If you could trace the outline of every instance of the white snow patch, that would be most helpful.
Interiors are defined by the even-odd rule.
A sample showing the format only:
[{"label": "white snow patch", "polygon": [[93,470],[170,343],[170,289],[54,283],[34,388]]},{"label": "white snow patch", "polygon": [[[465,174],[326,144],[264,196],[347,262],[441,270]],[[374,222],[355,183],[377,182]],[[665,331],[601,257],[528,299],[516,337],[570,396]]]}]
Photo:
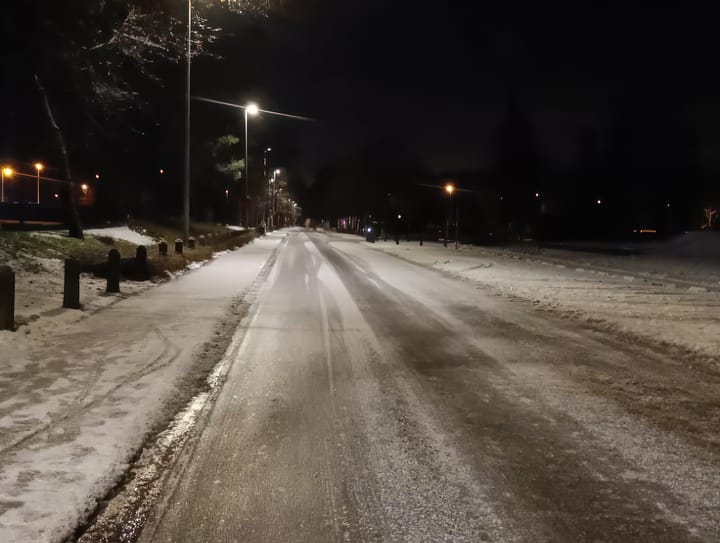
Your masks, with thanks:
[{"label": "white snow patch", "polygon": [[127,226],[121,226],[117,227],[113,227],[90,229],[83,230],[85,234],[93,237],[103,236],[108,237],[113,239],[124,240],[137,245],[151,245],[155,243],[154,239],[143,232],[139,232],[132,230]]}]

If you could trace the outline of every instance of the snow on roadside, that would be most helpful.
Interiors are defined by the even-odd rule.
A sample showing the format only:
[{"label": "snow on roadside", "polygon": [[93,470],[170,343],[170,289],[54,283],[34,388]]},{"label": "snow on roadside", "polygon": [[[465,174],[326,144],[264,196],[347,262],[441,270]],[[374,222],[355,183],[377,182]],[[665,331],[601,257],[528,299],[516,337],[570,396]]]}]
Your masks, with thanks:
[{"label": "snow on roadside", "polygon": [[[178,409],[177,402],[194,391],[195,382],[222,359],[226,344],[243,314],[230,301],[247,290],[281,240],[279,236],[266,236],[211,262],[199,271],[161,285],[142,296],[132,296],[85,319],[84,312],[57,309],[51,318],[39,321],[31,334],[6,331],[10,340],[0,344],[0,466],[0,542],[64,542],[79,521],[95,509],[96,504],[119,479],[148,432]],[[75,315],[71,325],[66,322],[67,315]]]},{"label": "snow on roadside", "polygon": [[[474,282],[479,287],[490,287],[506,295],[529,301],[541,308],[559,312],[565,316],[620,332],[642,337],[653,342],[668,344],[705,356],[720,357],[720,315],[716,310],[720,303],[720,296],[716,277],[720,267],[709,262],[702,265],[656,254],[644,258],[592,254],[555,250],[533,254],[519,254],[508,250],[465,246],[459,250],[434,243],[427,243],[421,247],[416,243],[399,244],[379,242],[369,246],[420,264],[435,268]],[[693,273],[685,273],[689,268]]]},{"label": "snow on roadside", "polygon": [[117,227],[109,227],[83,230],[85,234],[91,236],[98,237],[102,236],[114,239],[123,240],[139,245],[151,245],[156,243],[153,238],[142,233],[132,230],[127,226],[121,226]]},{"label": "snow on roadside", "polygon": [[[28,345],[87,317],[94,312],[127,297],[140,293],[155,285],[158,281],[122,281],[120,294],[106,294],[106,280],[86,273],[80,275],[80,294],[81,310],[62,309],[64,265],[61,259],[46,258],[25,254],[21,254],[12,259],[7,257],[2,261],[14,268],[16,275],[16,294],[15,307],[16,325],[20,327],[16,332],[0,331],[0,347],[9,342],[18,342],[18,337],[23,335],[22,343]],[[134,243],[153,242],[152,238],[137,233],[126,227],[103,229],[91,229],[84,231],[89,235],[98,235],[121,239]],[[189,271],[195,270],[207,264],[207,260],[188,263],[187,268],[174,272],[166,272],[165,279],[176,278]],[[213,253],[213,259],[229,254],[232,250],[226,250]],[[39,233],[35,235],[56,235],[53,233]]]},{"label": "snow on roadside", "polygon": [[80,277],[80,294],[81,310],[62,309],[64,282],[64,265],[62,260],[24,255],[18,259],[8,262],[16,272],[15,319],[18,330],[14,332],[8,331],[0,331],[0,348],[5,344],[19,341],[18,337],[23,337],[22,344],[31,343],[84,318],[101,308],[148,289],[154,284],[150,281],[122,281],[120,294],[106,294],[106,280],[83,272]]}]

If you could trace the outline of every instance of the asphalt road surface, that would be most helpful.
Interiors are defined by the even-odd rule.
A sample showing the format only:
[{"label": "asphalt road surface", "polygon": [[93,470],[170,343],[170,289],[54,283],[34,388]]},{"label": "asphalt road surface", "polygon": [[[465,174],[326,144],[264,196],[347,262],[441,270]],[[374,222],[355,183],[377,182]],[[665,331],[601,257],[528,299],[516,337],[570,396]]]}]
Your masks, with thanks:
[{"label": "asphalt road surface", "polygon": [[623,541],[672,542],[720,540],[720,473],[719,468],[720,376],[701,361],[606,333],[376,251],[349,238],[297,231],[290,233],[263,288],[224,387],[195,440],[187,449],[140,541],[234,542],[345,541],[515,541],[538,542]]}]

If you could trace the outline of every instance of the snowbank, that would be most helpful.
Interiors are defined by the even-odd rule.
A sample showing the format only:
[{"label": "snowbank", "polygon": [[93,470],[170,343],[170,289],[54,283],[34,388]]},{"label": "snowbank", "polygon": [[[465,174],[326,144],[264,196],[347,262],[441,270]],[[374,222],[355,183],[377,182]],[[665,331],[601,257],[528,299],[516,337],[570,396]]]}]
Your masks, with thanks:
[{"label": "snowbank", "polygon": [[83,230],[86,235],[98,237],[102,236],[120,240],[124,240],[137,245],[150,245],[155,243],[155,240],[151,237],[133,230],[126,226],[121,226],[117,227],[113,227],[90,229]]},{"label": "snowbank", "polygon": [[[417,263],[435,268],[474,282],[480,288],[492,288],[508,296],[532,302],[536,307],[557,312],[571,318],[654,342],[673,346],[707,357],[720,358],[720,316],[716,309],[720,304],[720,264],[708,259],[690,258],[687,242],[677,241],[664,247],[657,245],[645,254],[622,256],[551,249],[519,254],[511,250],[462,246],[459,250],[434,243],[419,244],[382,242],[367,245]],[[685,247],[684,251],[678,250],[678,245]]]}]

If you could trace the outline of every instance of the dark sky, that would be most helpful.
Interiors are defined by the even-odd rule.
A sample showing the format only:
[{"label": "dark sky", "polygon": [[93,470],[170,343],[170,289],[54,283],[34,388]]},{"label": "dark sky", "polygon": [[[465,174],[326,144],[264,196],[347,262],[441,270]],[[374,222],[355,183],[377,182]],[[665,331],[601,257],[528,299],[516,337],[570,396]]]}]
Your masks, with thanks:
[{"label": "dark sky", "polygon": [[[263,19],[224,20],[226,33],[217,46],[224,58],[198,62],[195,92],[205,96],[241,102],[254,98],[268,108],[308,115],[320,120],[314,125],[266,119],[256,120],[257,137],[275,144],[279,157],[301,166],[306,176],[324,163],[355,154],[418,162],[435,172],[483,168],[493,164],[495,138],[510,96],[531,120],[543,159],[552,167],[567,167],[573,160],[579,135],[589,129],[603,135],[617,110],[632,112],[633,122],[642,125],[637,136],[659,124],[688,121],[698,133],[698,159],[703,167],[716,166],[718,85],[717,40],[710,13],[665,8],[611,7],[606,3],[577,3],[572,6],[548,8],[547,3],[495,2],[401,2],[347,0],[340,2],[297,2],[292,12]],[[201,112],[211,114],[203,104]]]},{"label": "dark sky", "polygon": [[[614,126],[621,126],[640,168],[661,168],[670,148],[686,145],[700,169],[720,171],[720,77],[716,20],[711,12],[688,8],[637,7],[628,3],[590,3],[504,2],[352,0],[285,0],[286,9],[266,17],[229,15],[219,10],[207,12],[211,22],[223,28],[215,48],[220,58],[199,58],[194,62],[193,91],[195,95],[241,103],[254,99],[264,108],[315,117],[318,122],[306,123],[264,116],[251,121],[251,150],[272,146],[274,165],[283,165],[310,184],[319,169],[336,162],[366,161],[416,165],[436,174],[491,168],[498,158],[498,137],[510,100],[529,121],[542,162],[548,170],[571,168],[578,154],[578,143],[590,133],[602,151]],[[119,144],[93,131],[95,149],[77,153],[73,161],[89,171],[116,163],[129,169],[166,167],[168,183],[175,182],[181,171],[184,101],[183,66],[163,67],[160,86],[142,85],[143,110],[124,119],[120,129],[130,136]],[[42,39],[42,23],[32,32],[23,22],[27,14],[3,18],[3,36],[13,35],[18,43],[3,49],[3,156],[35,160],[55,144],[36,94],[25,67],[31,41]],[[193,132],[198,152],[210,137],[242,130],[239,112],[196,102],[193,107]],[[65,128],[74,126],[74,112],[63,110],[63,96],[56,91],[52,97]]]}]

